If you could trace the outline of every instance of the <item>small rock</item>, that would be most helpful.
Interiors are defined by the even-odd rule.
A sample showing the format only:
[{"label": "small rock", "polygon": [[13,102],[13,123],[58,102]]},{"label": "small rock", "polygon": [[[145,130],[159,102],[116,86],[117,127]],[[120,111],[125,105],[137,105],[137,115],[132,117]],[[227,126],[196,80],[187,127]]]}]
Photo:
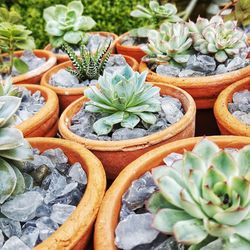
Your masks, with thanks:
[{"label": "small rock", "polygon": [[147,131],[144,129],[136,128],[132,129],[126,128],[119,128],[121,129],[117,129],[112,135],[112,140],[117,141],[130,139],[139,138],[143,137],[147,135]]},{"label": "small rock", "polygon": [[237,92],[233,94],[233,102],[236,104],[250,104],[250,91],[248,90],[242,90],[244,91]]},{"label": "small rock", "polygon": [[20,222],[16,221],[6,218],[0,218],[0,228],[1,230],[4,234],[6,236],[9,238],[13,236],[15,236],[20,237],[22,233],[21,226]]},{"label": "small rock", "polygon": [[22,221],[22,222],[33,219],[35,216],[36,209],[42,204],[43,200],[43,199],[42,195],[38,192],[33,191],[29,191],[14,197],[14,199],[8,201],[3,204],[2,203],[1,210],[2,214],[11,219],[18,221]]},{"label": "small rock", "polygon": [[15,236],[14,236],[10,238],[6,241],[1,249],[2,250],[31,250],[31,248],[29,247],[17,237]]},{"label": "small rock", "polygon": [[182,78],[187,77],[205,76],[205,73],[191,70],[189,69],[185,69],[183,70],[179,73],[179,77],[184,77]]},{"label": "small rock", "polygon": [[75,181],[81,184],[86,185],[87,183],[87,178],[86,174],[81,165],[79,162],[77,162],[70,167],[68,175]]},{"label": "small rock", "polygon": [[115,243],[117,247],[125,250],[129,250],[139,245],[151,243],[157,236],[160,233],[152,227],[153,217],[154,216],[149,213],[144,213],[146,214],[133,214],[129,215],[125,220],[120,221],[116,228],[115,233],[116,237],[115,239]]},{"label": "small rock", "polygon": [[237,56],[235,57],[231,60],[229,61],[227,65],[227,69],[228,71],[232,71],[236,70],[240,68],[242,68],[246,66],[246,60],[241,58],[242,57]]},{"label": "small rock", "polygon": [[123,195],[122,199],[122,203],[126,203],[127,207],[132,210],[135,210],[144,206],[145,201],[155,192],[157,188],[155,184],[151,173],[150,172],[146,172],[143,176],[136,180],[132,182],[131,186],[130,187],[127,192]]},{"label": "small rock", "polygon": [[113,38],[111,37],[102,36],[98,34],[93,34],[95,35],[90,35],[89,38],[87,46],[86,46],[88,50],[94,53],[98,48],[99,46],[100,48],[103,44],[108,43],[108,42],[113,40]]},{"label": "small rock", "polygon": [[0,246],[1,250],[4,243],[5,239],[4,240],[4,236],[1,230],[0,231]]},{"label": "small rock", "polygon": [[206,55],[191,55],[187,63],[186,69],[189,70],[195,71],[202,72],[206,74],[208,74],[215,71],[216,66],[216,62],[214,58]]},{"label": "small rock", "polygon": [[183,155],[178,153],[172,152],[174,153],[169,154],[168,156],[163,159],[164,163],[169,167],[171,167],[175,161],[181,160],[183,159]]},{"label": "small rock", "polygon": [[163,103],[162,103],[161,107],[165,114],[167,121],[171,124],[173,124],[177,122],[183,117],[183,113],[173,104],[169,102],[170,103],[167,102]]},{"label": "small rock", "polygon": [[171,96],[163,96],[160,101],[161,101],[161,104],[168,103],[170,103],[174,105],[180,110],[182,109],[182,104],[179,99],[176,98]]},{"label": "small rock", "polygon": [[60,204],[56,204],[52,206],[52,212],[50,218],[55,222],[59,224],[63,224],[66,220],[72,213],[75,209],[77,207],[70,205]]},{"label": "small rock", "polygon": [[79,84],[79,82],[78,78],[70,73],[66,70],[64,69],[60,69],[58,72],[53,75],[52,76],[49,81],[50,84],[54,86],[58,86],[68,88],[73,86]]},{"label": "small rock", "polygon": [[43,216],[49,217],[51,213],[51,207],[48,205],[43,203],[43,204],[40,205],[36,210],[36,217],[45,217]]},{"label": "small rock", "polygon": [[38,240],[39,234],[39,230],[38,228],[29,226],[30,227],[25,228],[22,233],[22,237],[21,235],[20,240],[22,240],[25,244],[31,248],[33,248],[36,244]]},{"label": "small rock", "polygon": [[216,76],[218,74],[223,74],[228,72],[228,71],[227,67],[223,64],[219,64],[217,67],[216,71],[215,72]]},{"label": "small rock", "polygon": [[166,64],[168,65],[159,65],[156,69],[156,73],[160,75],[167,76],[169,76],[178,77],[178,76],[180,72],[180,68],[177,67],[172,65]]},{"label": "small rock", "polygon": [[39,236],[42,241],[48,238],[51,234],[55,232],[59,226],[59,225],[52,220],[48,217],[40,217],[36,222],[36,226],[39,230]]}]

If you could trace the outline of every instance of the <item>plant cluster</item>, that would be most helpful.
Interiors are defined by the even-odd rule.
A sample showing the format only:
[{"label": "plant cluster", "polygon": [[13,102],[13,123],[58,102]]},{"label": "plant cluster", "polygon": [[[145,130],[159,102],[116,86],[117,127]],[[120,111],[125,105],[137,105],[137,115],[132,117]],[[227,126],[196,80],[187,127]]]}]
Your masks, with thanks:
[{"label": "plant cluster", "polygon": [[250,175],[250,145],[246,146],[240,150],[232,153],[222,150],[214,143],[204,138],[200,143],[197,144],[191,152],[184,152],[183,159],[175,162],[170,166],[163,166],[156,168],[152,171],[153,177],[159,189],[150,199],[148,205],[148,209],[155,215],[153,225],[158,230],[167,234],[174,235],[177,241],[189,246],[188,250],[206,250],[219,249],[223,250],[244,249],[250,249],[250,238],[249,234],[250,226],[249,214],[250,208],[250,203],[249,199],[250,189],[249,179]]},{"label": "plant cluster", "polygon": [[84,9],[83,4],[79,1],[71,1],[67,6],[60,4],[46,8],[43,13],[43,17],[46,23],[45,30],[50,36],[50,42],[53,47],[56,48],[60,47],[64,42],[71,44],[79,44],[83,40],[87,40],[85,32],[93,28],[96,23],[91,17],[82,15]]},{"label": "plant cluster", "polygon": [[65,43],[61,47],[64,52],[68,55],[73,65],[73,68],[67,68],[67,72],[68,71],[79,79],[80,82],[87,80],[89,80],[98,79],[98,78],[103,72],[110,56],[112,48],[110,48],[110,44],[111,42],[110,41],[103,44],[101,44],[95,52],[89,51],[83,43],[81,43],[80,48],[80,58],[74,51],[71,46]]},{"label": "plant cluster", "polygon": [[160,24],[165,22],[168,23],[174,23],[179,22],[182,20],[177,14],[177,9],[175,5],[173,4],[168,3],[161,5],[155,0],[151,0],[149,3],[149,8],[147,8],[143,6],[138,4],[135,9],[129,14],[133,17],[145,19],[149,19],[151,23],[146,27],[138,28],[139,29],[134,29],[129,32],[130,36],[137,37],[147,37],[150,30],[159,28]]},{"label": "plant cluster", "polygon": [[10,12],[4,8],[0,8],[0,53],[7,52],[8,58],[6,62],[3,57],[0,56],[0,74],[11,74],[13,66],[21,73],[24,73],[28,71],[28,65],[24,62],[18,58],[14,58],[14,51],[18,49],[31,49],[35,48],[35,45],[33,37],[31,35],[32,32],[28,30],[25,26],[18,24],[21,19],[17,12],[11,11]]},{"label": "plant cluster", "polygon": [[85,105],[85,110],[95,113],[99,113],[103,116],[94,123],[93,128],[97,135],[105,135],[111,132],[114,125],[118,124],[122,127],[127,128],[133,128],[141,121],[142,121],[148,124],[154,124],[156,121],[156,117],[154,113],[159,112],[161,109],[159,98],[159,87],[154,87],[150,84],[145,84],[146,72],[141,73],[135,72],[127,65],[122,72],[112,74],[105,71],[103,75],[98,80],[99,87],[92,86],[84,91],[84,95],[90,99]]},{"label": "plant cluster", "polygon": [[143,59],[151,62],[170,63],[185,65],[191,55],[197,53],[213,56],[219,63],[225,62],[229,58],[233,58],[241,53],[241,51],[247,49],[247,36],[241,29],[237,28],[236,22],[232,21],[228,21],[224,22],[220,16],[214,16],[210,21],[207,19],[199,17],[195,23],[191,21],[183,23],[169,24],[162,24],[159,31],[149,31],[149,42],[146,48],[144,49],[148,56]]},{"label": "plant cluster", "polygon": [[1,184],[0,189],[0,204],[2,204],[11,196],[23,193],[25,190],[25,184],[29,177],[22,174],[22,170],[24,167],[23,161],[29,160],[33,158],[33,153],[31,148],[27,141],[23,137],[22,133],[16,128],[9,126],[14,122],[15,118],[15,114],[18,109],[21,102],[21,98],[17,97],[18,93],[16,89],[12,87],[10,78],[3,83],[0,84],[0,164],[0,180]]}]

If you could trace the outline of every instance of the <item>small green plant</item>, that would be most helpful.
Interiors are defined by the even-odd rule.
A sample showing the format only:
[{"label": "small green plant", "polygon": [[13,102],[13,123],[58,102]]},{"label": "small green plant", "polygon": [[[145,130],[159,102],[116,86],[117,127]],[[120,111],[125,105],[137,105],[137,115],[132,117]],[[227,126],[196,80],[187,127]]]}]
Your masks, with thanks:
[{"label": "small green plant", "polygon": [[86,41],[86,36],[85,32],[91,29],[96,25],[95,21],[91,17],[82,15],[84,8],[81,1],[71,1],[67,6],[59,4],[54,6],[49,7],[44,10],[43,17],[46,23],[45,31],[47,32],[50,37],[50,42],[53,47],[56,48],[60,47],[63,43],[67,43],[77,45],[85,38]]},{"label": "small green plant", "polygon": [[141,5],[137,5],[135,10],[134,10],[129,14],[133,17],[145,19],[148,19],[152,22],[147,27],[143,27],[129,31],[130,36],[135,37],[145,38],[149,35],[148,34],[151,29],[158,29],[161,23],[165,22],[174,23],[179,22],[182,20],[177,14],[177,9],[175,5],[169,3],[161,5],[160,5],[157,1],[153,0],[149,2],[149,8],[145,8],[145,7]]},{"label": "small green plant", "polygon": [[73,68],[67,68],[67,71],[76,76],[79,80],[81,82],[85,80],[89,80],[98,79],[98,77],[102,74],[110,56],[112,48],[110,48],[110,45],[111,41],[104,43],[98,47],[98,48],[95,52],[89,51],[83,43],[81,43],[80,48],[80,58],[74,51],[70,45],[66,44],[66,43],[61,46],[62,50],[67,53],[73,65]]},{"label": "small green plant", "polygon": [[173,235],[177,241],[189,246],[188,250],[217,250],[250,249],[250,222],[249,218],[250,204],[250,146],[247,146],[238,151],[232,153],[222,150],[214,143],[204,138],[200,143],[197,144],[191,152],[184,152],[183,159],[173,163],[172,166],[163,166],[156,168],[152,171],[153,177],[159,189],[150,199],[148,205],[148,209],[155,215],[153,225],[157,230],[167,234]]},{"label": "small green plant", "polygon": [[153,114],[161,110],[159,98],[159,88],[145,83],[147,72],[140,74],[134,71],[129,66],[125,66],[123,71],[119,73],[111,74],[105,71],[103,75],[98,80],[99,88],[92,86],[84,91],[85,96],[91,99],[85,105],[85,109],[90,112],[99,113],[103,115],[103,117],[96,121],[93,126],[94,131],[99,135],[104,135],[110,133],[115,124],[120,124],[121,127],[128,128],[134,128],[141,120],[146,123],[153,124],[156,122],[156,116]]},{"label": "small green plant", "polygon": [[152,62],[161,63],[184,64],[187,62],[189,58],[191,53],[191,49],[192,41],[188,27],[183,23],[177,23],[173,24],[167,23],[163,23],[160,27],[159,31],[154,30],[149,32],[149,42],[147,47],[143,48],[148,56],[144,58],[145,61]]},{"label": "small green plant", "polygon": [[9,126],[14,122],[15,118],[15,114],[22,100],[19,97],[13,96],[15,91],[11,85],[11,80],[8,80],[0,84],[0,184],[0,205],[11,196],[23,193],[25,189],[25,178],[22,173],[23,162],[27,160],[31,160],[33,157],[33,153],[29,144],[23,137],[22,133],[16,128]]},{"label": "small green plant", "polygon": [[20,15],[15,11],[13,10],[9,11],[5,8],[1,7],[3,8],[0,8],[0,22],[6,22],[14,24],[18,24],[22,19]]},{"label": "small green plant", "polygon": [[214,55],[215,59],[220,63],[224,62],[229,58],[231,58],[239,54],[241,49],[247,48],[247,37],[243,31],[237,27],[236,22],[230,21],[224,22],[220,16],[213,16],[210,21],[206,19],[202,18],[198,18],[196,23],[189,21],[188,25],[193,38],[193,46],[195,50],[204,54],[210,54]]},{"label": "small green plant", "polygon": [[[0,57],[0,73],[5,74],[11,74],[14,65],[18,72],[23,73],[28,72],[28,65],[24,62],[18,58],[14,58],[14,51],[18,49],[35,49],[34,39],[31,35],[31,31],[27,30],[25,26],[17,24],[14,24],[20,21],[20,18],[17,13],[13,12],[8,12],[8,10],[1,8],[0,13],[5,13],[1,20],[4,22],[0,22],[0,52],[6,52],[9,60],[6,62]],[[9,22],[6,21],[9,20]]]}]

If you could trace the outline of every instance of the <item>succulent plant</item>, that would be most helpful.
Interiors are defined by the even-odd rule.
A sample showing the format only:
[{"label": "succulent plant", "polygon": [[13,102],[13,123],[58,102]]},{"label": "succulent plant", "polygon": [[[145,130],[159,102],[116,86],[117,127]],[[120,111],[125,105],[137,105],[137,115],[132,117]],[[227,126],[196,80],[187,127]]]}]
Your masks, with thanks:
[{"label": "succulent plant", "polygon": [[14,64],[18,72],[25,73],[28,69],[28,65],[24,62],[18,58],[15,58],[13,54],[16,49],[26,49],[24,50],[34,49],[35,47],[34,39],[31,35],[31,31],[27,30],[25,26],[17,24],[20,20],[20,16],[14,13],[13,11],[9,13],[7,9],[1,8],[0,10],[0,14],[2,22],[0,22],[0,52],[6,52],[9,57],[9,61],[5,62],[2,57],[0,60],[0,73],[5,74],[11,74],[12,69]]},{"label": "succulent plant", "polygon": [[0,96],[12,96],[21,97],[22,93],[21,89],[19,87],[13,86],[11,77],[8,77],[3,81],[0,76]]},{"label": "succulent plant", "polygon": [[162,63],[166,63],[171,62],[169,63],[185,64],[188,60],[190,56],[191,51],[190,51],[192,43],[192,39],[191,39],[189,30],[184,23],[177,23],[173,24],[167,23],[163,23],[160,27],[160,31],[153,30],[149,32],[149,42],[145,48],[142,48],[148,56],[143,59],[151,62]]},{"label": "succulent plant", "polygon": [[78,78],[80,82],[87,80],[98,79],[98,77],[102,74],[110,56],[112,48],[110,48],[110,40],[108,40],[108,42],[101,44],[95,52],[89,51],[83,43],[81,43],[80,48],[80,58],[74,51],[70,45],[66,44],[66,43],[61,46],[62,50],[66,52],[72,62],[74,68],[68,68],[67,70]]},{"label": "succulent plant", "polygon": [[133,10],[130,14],[131,16],[139,18],[145,18],[153,20],[153,21],[156,26],[155,28],[162,22],[169,22],[173,23],[181,21],[181,19],[177,14],[177,9],[175,5],[168,3],[161,5],[155,0],[153,0],[149,2],[149,9],[148,9],[141,5],[137,5],[135,10]]},{"label": "succulent plant", "polygon": [[43,17],[46,23],[45,31],[49,34],[50,38],[50,42],[52,46],[56,48],[61,46],[65,42],[72,44],[79,44],[86,36],[85,31],[92,29],[96,23],[91,17],[82,15],[84,8],[81,1],[72,1],[66,6],[61,4],[49,7],[44,10]]},{"label": "succulent plant", "polygon": [[96,121],[93,126],[94,131],[99,135],[104,135],[110,133],[115,124],[120,124],[121,127],[130,128],[134,128],[141,120],[146,123],[150,124],[154,124],[156,120],[155,112],[159,112],[161,109],[159,98],[159,88],[145,83],[147,72],[139,73],[133,71],[129,66],[125,66],[122,72],[111,74],[105,71],[103,75],[98,80],[99,88],[92,86],[84,91],[85,96],[91,99],[85,105],[85,109],[90,112],[100,113],[103,117]]},{"label": "succulent plant", "polygon": [[210,21],[206,19],[202,18],[198,18],[196,23],[189,21],[188,25],[193,39],[193,46],[195,50],[204,54],[213,54],[216,60],[221,63],[226,61],[228,58],[232,58],[236,55],[240,54],[241,50],[247,49],[247,37],[244,32],[237,27],[237,23],[233,21],[224,22],[220,16],[213,16]]},{"label": "succulent plant", "polygon": [[17,110],[21,102],[21,99],[15,96],[5,95],[3,94],[11,94],[10,90],[10,86],[9,81],[4,87],[2,82],[0,88],[1,91],[0,102],[0,169],[0,204],[1,204],[10,197],[24,192],[25,188],[25,178],[22,173],[21,173],[24,161],[29,160],[33,158],[33,153],[29,144],[23,137],[22,132],[16,128],[12,127],[9,127],[15,119],[14,117]]},{"label": "succulent plant", "polygon": [[148,209],[155,215],[153,225],[153,227],[162,232],[167,234],[174,235],[177,241],[189,246],[188,250],[227,250],[240,249],[245,250],[250,249],[250,222],[249,218],[250,210],[250,145],[246,146],[240,150],[231,151],[221,150],[214,142],[204,139],[194,147],[192,151],[184,152],[183,159],[176,161],[170,166],[162,166],[154,169],[152,172],[155,182],[159,188],[159,192],[154,193],[151,197],[148,203]]}]

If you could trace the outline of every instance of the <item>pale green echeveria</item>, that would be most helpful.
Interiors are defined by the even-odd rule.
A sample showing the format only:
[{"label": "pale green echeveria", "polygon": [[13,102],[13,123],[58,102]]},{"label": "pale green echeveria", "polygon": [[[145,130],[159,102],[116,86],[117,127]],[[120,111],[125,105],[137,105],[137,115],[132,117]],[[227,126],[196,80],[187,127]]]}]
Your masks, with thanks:
[{"label": "pale green echeveria", "polygon": [[158,230],[167,234],[173,235],[177,241],[189,246],[188,250],[226,250],[241,249],[245,250],[250,249],[250,145],[246,146],[240,150],[236,151],[227,151],[221,150],[214,142],[204,139],[189,152],[185,152],[182,160],[175,161],[171,166],[162,166],[154,169],[152,172],[155,182],[159,188],[159,192],[155,193],[148,202],[148,209],[155,215],[153,225]]},{"label": "pale green echeveria", "polygon": [[25,140],[21,131],[13,127],[8,127],[11,125],[13,117],[18,109],[21,102],[20,98],[13,96],[0,96],[0,184],[0,205],[10,197],[24,192],[25,188],[25,179],[21,171],[20,167],[23,166],[22,163],[33,158],[33,153],[30,146],[26,140]]},{"label": "pale green echeveria", "polygon": [[66,6],[61,4],[49,7],[44,10],[43,17],[46,23],[45,31],[49,34],[50,38],[50,42],[53,47],[59,47],[65,42],[72,44],[79,44],[83,40],[86,35],[85,32],[93,28],[97,24],[91,17],[82,15],[84,8],[81,1],[72,1]]},{"label": "pale green echeveria", "polygon": [[100,113],[104,116],[96,121],[93,126],[94,131],[99,135],[104,135],[110,133],[115,124],[120,124],[121,127],[133,129],[140,121],[142,121],[148,124],[153,124],[157,121],[154,113],[160,112],[161,108],[159,97],[159,93],[160,89],[149,84],[145,84],[147,72],[139,73],[134,71],[127,65],[122,72],[112,74],[105,71],[103,75],[98,79],[99,88],[94,86],[89,88],[84,91],[85,96],[91,100],[85,104],[85,109],[90,112]]},{"label": "pale green echeveria", "polygon": [[150,1],[149,4],[149,9],[142,6],[143,5],[139,5],[135,6],[138,7],[129,14],[134,17],[140,18],[157,19],[160,23],[160,21],[169,22],[173,23],[181,21],[181,19],[177,14],[177,9],[175,5],[169,3],[161,5],[157,2],[159,1]]},{"label": "pale green echeveria", "polygon": [[183,23],[177,23],[173,24],[167,23],[163,23],[160,27],[160,31],[153,30],[149,32],[149,42],[145,48],[142,48],[148,56],[144,58],[144,60],[157,63],[164,63],[183,64],[187,63],[191,53],[191,49],[192,41],[188,27]]},{"label": "pale green echeveria", "polygon": [[237,23],[234,21],[230,21],[224,22],[220,16],[213,16],[210,21],[206,19],[202,18],[198,18],[196,23],[189,21],[188,25],[192,36],[195,50],[204,54],[212,54],[217,61],[221,63],[226,61],[228,58],[232,58],[237,55],[239,55],[242,50],[247,48],[247,37],[245,33],[241,29],[237,28]]}]

